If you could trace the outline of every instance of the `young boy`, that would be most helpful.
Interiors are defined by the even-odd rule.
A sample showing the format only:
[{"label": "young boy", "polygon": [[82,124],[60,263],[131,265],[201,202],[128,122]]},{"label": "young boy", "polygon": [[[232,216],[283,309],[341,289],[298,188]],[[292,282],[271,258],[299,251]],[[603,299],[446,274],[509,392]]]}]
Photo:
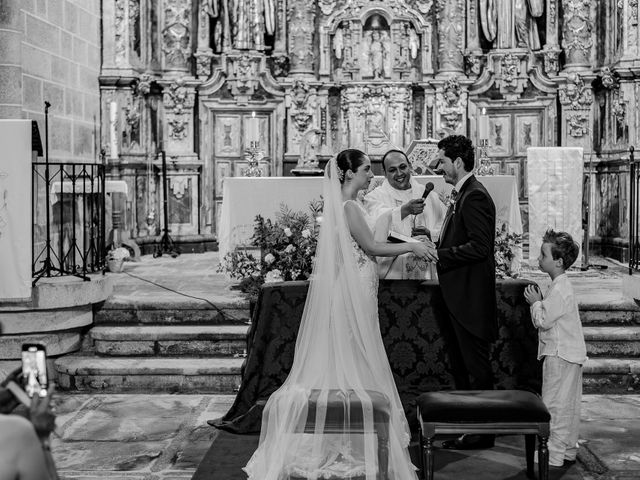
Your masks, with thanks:
[{"label": "young boy", "polygon": [[572,286],[565,272],[575,261],[578,255],[579,247],[568,233],[548,230],[543,237],[543,242],[538,260],[540,269],[550,275],[552,283],[544,297],[537,286],[527,286],[524,295],[530,306],[532,320],[539,334],[538,359],[544,358],[543,369],[542,399],[551,414],[549,449],[549,465],[562,467],[565,461],[574,462],[576,458],[579,429],[582,388],[582,366],[587,359],[584,338],[576,300]]}]

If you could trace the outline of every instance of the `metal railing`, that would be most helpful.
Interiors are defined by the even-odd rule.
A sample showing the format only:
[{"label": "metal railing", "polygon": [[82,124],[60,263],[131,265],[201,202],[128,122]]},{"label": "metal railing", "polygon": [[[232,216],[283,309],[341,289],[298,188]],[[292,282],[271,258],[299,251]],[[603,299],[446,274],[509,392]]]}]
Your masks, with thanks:
[{"label": "metal railing", "polygon": [[87,273],[103,271],[105,262],[105,168],[103,164],[85,163],[33,162],[32,167],[32,275],[34,286],[41,277],[72,275],[88,280]]},{"label": "metal railing", "polygon": [[634,157],[634,148],[632,145],[629,149],[630,185],[629,194],[630,205],[629,208],[629,275],[640,268],[640,252],[639,223],[638,214],[640,211],[639,197],[640,171],[638,163]]}]

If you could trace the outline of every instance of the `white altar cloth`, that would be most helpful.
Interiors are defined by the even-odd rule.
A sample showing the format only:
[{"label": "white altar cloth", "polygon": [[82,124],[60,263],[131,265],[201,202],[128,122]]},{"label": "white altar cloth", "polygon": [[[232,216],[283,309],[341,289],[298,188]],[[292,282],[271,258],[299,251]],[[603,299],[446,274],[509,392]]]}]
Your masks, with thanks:
[{"label": "white altar cloth", "polygon": [[[266,218],[273,219],[283,203],[292,210],[310,213],[309,202],[320,199],[322,191],[322,177],[226,177],[223,182],[223,200],[218,232],[219,252],[220,258],[240,245],[248,245],[252,236],[255,217],[259,214]],[[483,183],[492,197],[496,206],[496,222],[498,227],[507,222],[510,232],[522,234],[522,223],[515,176],[497,175],[495,176],[478,176],[479,181]],[[448,194],[452,188],[441,176],[414,176],[420,183],[433,182],[435,188],[434,192]],[[522,257],[521,250],[513,266],[517,267]]]}]

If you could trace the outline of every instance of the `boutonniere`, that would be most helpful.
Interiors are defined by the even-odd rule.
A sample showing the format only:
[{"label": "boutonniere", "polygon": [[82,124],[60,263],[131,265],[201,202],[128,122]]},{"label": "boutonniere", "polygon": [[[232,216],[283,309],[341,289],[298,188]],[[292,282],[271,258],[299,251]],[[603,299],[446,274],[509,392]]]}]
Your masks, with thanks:
[{"label": "boutonniere", "polygon": [[452,196],[451,194],[445,196],[444,202],[447,208],[448,209],[452,208],[452,212],[454,215],[456,211],[456,207],[457,199]]}]

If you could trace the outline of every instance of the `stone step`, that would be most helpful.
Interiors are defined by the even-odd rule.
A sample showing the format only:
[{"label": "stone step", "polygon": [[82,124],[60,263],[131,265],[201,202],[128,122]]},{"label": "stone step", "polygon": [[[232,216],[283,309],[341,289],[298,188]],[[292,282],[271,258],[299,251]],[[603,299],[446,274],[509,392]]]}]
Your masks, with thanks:
[{"label": "stone step", "polygon": [[580,305],[579,308],[580,317],[583,325],[603,326],[610,325],[640,325],[640,310],[633,304],[619,306],[622,308],[607,308],[609,305]]},{"label": "stone step", "polygon": [[131,392],[230,393],[234,393],[240,385],[240,369],[244,358],[174,358],[160,357],[150,358],[132,357],[112,358],[69,355],[55,360],[55,366],[59,388],[63,390],[110,393]]},{"label": "stone step", "polygon": [[231,356],[244,353],[246,349],[246,337],[249,326],[245,325],[213,325],[137,326],[97,326],[92,328],[91,335],[95,352],[100,355],[121,356],[180,356],[184,355],[207,356]]},{"label": "stone step", "polygon": [[218,325],[243,325],[250,321],[249,305],[219,306],[215,308],[208,304],[204,305],[199,301],[182,305],[173,304],[169,305],[133,304],[116,306],[112,305],[105,305],[94,313],[94,325],[176,325],[195,324]]},{"label": "stone step", "polygon": [[636,393],[640,392],[640,359],[622,358],[590,358],[585,364],[583,370],[583,383],[584,393],[597,393],[601,394],[612,393]]},{"label": "stone step", "polygon": [[599,327],[583,327],[584,336],[587,346],[587,352],[590,357],[611,357],[615,358],[636,357],[640,357],[640,327],[630,326],[603,326]]}]

